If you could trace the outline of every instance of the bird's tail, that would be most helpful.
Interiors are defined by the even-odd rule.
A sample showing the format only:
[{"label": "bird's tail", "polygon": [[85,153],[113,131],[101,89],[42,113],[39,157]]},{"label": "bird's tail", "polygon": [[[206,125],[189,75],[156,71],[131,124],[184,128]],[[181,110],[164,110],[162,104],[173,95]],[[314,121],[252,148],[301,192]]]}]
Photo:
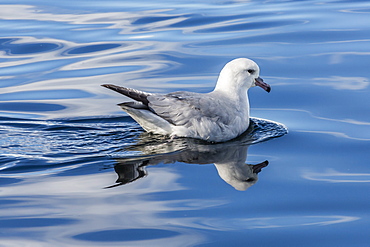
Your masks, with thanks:
[{"label": "bird's tail", "polygon": [[145,105],[148,106],[149,101],[148,101],[147,97],[152,94],[129,88],[118,86],[111,84],[104,84],[100,86],[102,86],[117,92],[133,99],[140,102]]}]

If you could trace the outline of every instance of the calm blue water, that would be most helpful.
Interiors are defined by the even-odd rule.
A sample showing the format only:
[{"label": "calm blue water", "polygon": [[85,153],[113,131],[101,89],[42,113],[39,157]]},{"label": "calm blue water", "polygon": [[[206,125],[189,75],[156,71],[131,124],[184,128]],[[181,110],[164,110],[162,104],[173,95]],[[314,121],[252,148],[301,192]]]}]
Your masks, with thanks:
[{"label": "calm blue water", "polygon": [[[316,246],[370,246],[370,204],[369,190],[370,176],[370,116],[369,112],[370,8],[370,1],[146,1],[126,1],[66,0],[62,1],[28,0],[8,1],[0,0],[0,11],[0,246]],[[236,57],[247,57],[256,61],[261,69],[261,77],[273,87],[270,95],[258,88],[249,90],[254,127],[245,135],[234,141],[215,145],[184,139],[170,141],[158,136],[148,135],[116,105],[126,99],[100,86],[105,83],[114,83],[146,91],[163,93],[179,90],[208,92],[213,89],[218,73],[225,63]]]}]

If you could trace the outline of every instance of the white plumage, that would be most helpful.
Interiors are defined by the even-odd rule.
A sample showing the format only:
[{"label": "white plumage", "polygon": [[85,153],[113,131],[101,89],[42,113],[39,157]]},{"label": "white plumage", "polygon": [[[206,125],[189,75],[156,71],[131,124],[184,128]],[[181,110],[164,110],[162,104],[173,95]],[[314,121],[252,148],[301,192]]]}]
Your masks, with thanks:
[{"label": "white plumage", "polygon": [[167,94],[155,94],[143,92],[133,89],[107,84],[101,85],[136,100],[136,102],[126,102],[118,105],[125,111],[147,131],[159,134],[180,137],[187,137],[200,139],[215,142],[224,142],[235,138],[247,130],[249,123],[249,102],[247,92],[249,88],[257,85],[269,92],[271,87],[259,77],[259,66],[253,61],[246,58],[239,58],[233,60],[225,65],[221,71],[215,88],[212,92],[203,94],[191,92],[175,92]]}]

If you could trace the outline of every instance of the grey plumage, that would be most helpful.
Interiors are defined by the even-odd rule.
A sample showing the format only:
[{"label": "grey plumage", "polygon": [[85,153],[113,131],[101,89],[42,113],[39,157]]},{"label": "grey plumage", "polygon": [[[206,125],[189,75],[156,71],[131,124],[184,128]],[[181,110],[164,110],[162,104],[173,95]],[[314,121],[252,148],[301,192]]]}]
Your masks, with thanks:
[{"label": "grey plumage", "polygon": [[[202,118],[206,118],[214,122],[219,124],[221,128],[230,122],[230,116],[222,114],[229,107],[224,105],[224,102],[220,102],[220,99],[212,99],[207,95],[190,92],[175,92],[167,94],[152,94],[129,88],[108,84],[104,84],[103,86],[126,96],[140,102],[126,102],[118,104],[119,106],[127,108],[128,107],[138,109],[146,109],[166,120],[170,123],[176,126],[180,126],[191,127],[195,122],[199,122]],[[204,105],[207,107],[205,111]],[[181,110],[183,109],[188,109],[185,111]]]},{"label": "grey plumage", "polygon": [[[179,126],[191,127],[194,123],[199,122],[203,119],[208,119],[222,125],[228,124],[230,120],[229,116],[222,114],[225,108],[220,100],[221,99],[214,99],[208,95],[189,92],[175,92],[164,95],[152,95],[148,97],[149,104],[148,105],[151,111],[170,122],[174,125]],[[186,111],[182,110],[186,108]]]},{"label": "grey plumage", "polygon": [[175,92],[167,94],[162,94],[148,93],[133,89],[109,84],[104,84],[103,86],[133,99],[136,102],[125,102],[118,105],[125,111],[147,131],[159,134],[181,137],[190,137],[215,142],[222,142],[230,140],[238,136],[248,129],[249,123],[249,103],[247,93],[248,89],[257,85],[269,92],[271,87],[259,77],[259,68],[257,64],[251,60],[244,58],[239,58],[227,63],[221,71],[215,88],[212,92],[203,94],[191,92]]}]

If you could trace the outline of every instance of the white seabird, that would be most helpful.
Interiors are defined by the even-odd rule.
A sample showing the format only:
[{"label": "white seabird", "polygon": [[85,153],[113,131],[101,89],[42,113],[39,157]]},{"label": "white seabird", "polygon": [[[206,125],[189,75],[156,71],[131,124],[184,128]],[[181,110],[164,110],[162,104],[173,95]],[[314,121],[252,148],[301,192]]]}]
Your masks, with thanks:
[{"label": "white seabird", "polygon": [[257,64],[252,60],[245,58],[239,58],[228,62],[220,72],[215,88],[211,93],[177,92],[166,94],[148,93],[129,88],[107,84],[101,86],[111,89],[135,100],[135,102],[125,102],[118,105],[125,111],[147,131],[157,134],[166,135],[173,137],[187,137],[205,140],[212,142],[224,142],[233,139],[237,137],[247,130],[249,124],[250,110],[247,92],[250,87],[259,86],[268,92],[271,90],[270,86],[259,77],[260,70]]}]

